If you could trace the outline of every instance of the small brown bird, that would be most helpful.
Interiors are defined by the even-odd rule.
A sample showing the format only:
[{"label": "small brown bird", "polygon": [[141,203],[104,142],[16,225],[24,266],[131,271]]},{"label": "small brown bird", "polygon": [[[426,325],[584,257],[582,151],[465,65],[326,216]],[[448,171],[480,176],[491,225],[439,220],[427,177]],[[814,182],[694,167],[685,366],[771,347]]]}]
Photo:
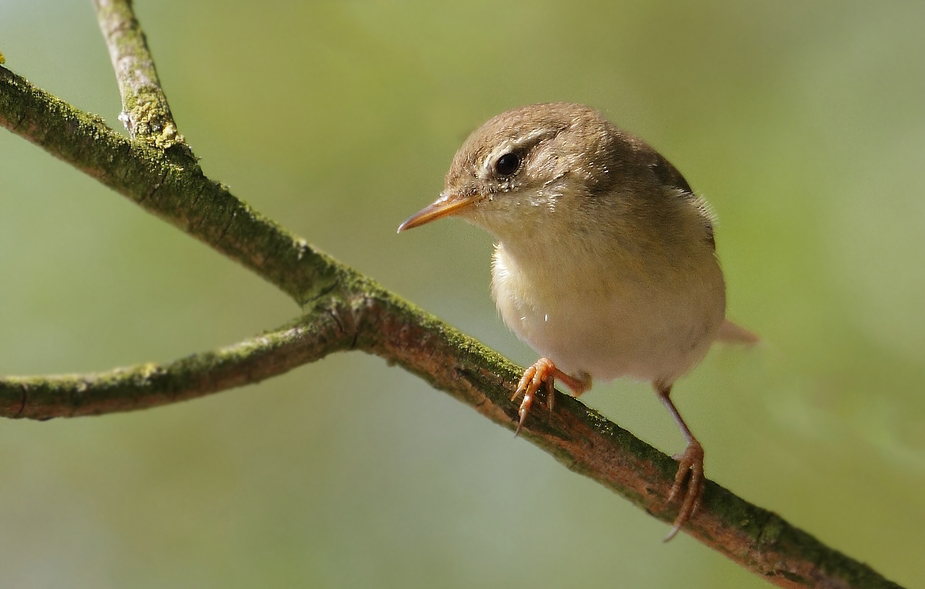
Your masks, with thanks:
[{"label": "small brown bird", "polygon": [[553,407],[555,379],[565,383],[577,396],[591,387],[592,378],[606,380],[624,376],[650,382],[687,440],[669,499],[678,500],[687,481],[679,513],[666,540],[672,538],[697,509],[702,493],[704,451],[669,397],[674,381],[691,370],[705,355],[713,341],[720,339],[754,342],[755,335],[725,320],[725,282],[715,254],[713,220],[706,202],[696,196],[678,170],[645,142],[617,128],[591,107],[568,103],[550,103],[521,107],[496,116],[470,135],[455,156],[438,199],[400,225],[399,232],[448,216],[457,216],[485,229],[497,238],[492,267],[492,293],[505,324],[543,356],[523,374],[512,401],[522,395],[517,432],[523,427],[537,391],[545,386],[549,408]]}]

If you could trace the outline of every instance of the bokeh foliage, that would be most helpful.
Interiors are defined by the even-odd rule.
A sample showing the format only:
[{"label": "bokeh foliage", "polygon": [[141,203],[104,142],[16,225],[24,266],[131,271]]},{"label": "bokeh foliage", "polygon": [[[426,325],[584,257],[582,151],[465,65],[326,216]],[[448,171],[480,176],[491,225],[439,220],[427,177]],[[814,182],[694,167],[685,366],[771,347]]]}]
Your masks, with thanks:
[{"label": "bokeh foliage", "polygon": [[[677,388],[675,398],[707,449],[707,475],[907,586],[925,584],[920,558],[925,536],[925,378],[925,203],[921,168],[925,160],[925,42],[919,32],[925,8],[914,3],[630,2],[177,2],[135,2],[177,121],[208,173],[256,207],[323,249],[523,363],[534,356],[500,324],[488,295],[489,237],[461,223],[448,222],[398,237],[396,224],[436,195],[453,152],[470,129],[506,107],[548,100],[576,100],[594,105],[659,148],[711,202],[719,215],[718,242],[729,285],[731,317],[761,333],[767,343],[753,351],[718,349]],[[0,566],[9,587],[283,587],[512,587],[572,585],[759,587],[766,585],[686,537],[662,546],[664,526],[419,381],[371,357],[340,355],[258,386],[148,412],[64,421],[0,423]],[[299,312],[273,288],[15,136],[2,132],[0,147],[0,374],[81,372],[177,357],[244,339]],[[89,1],[1,0],[0,48],[14,72],[118,127],[119,95]],[[600,384],[583,399],[622,425],[670,452],[683,443],[645,384]]]}]

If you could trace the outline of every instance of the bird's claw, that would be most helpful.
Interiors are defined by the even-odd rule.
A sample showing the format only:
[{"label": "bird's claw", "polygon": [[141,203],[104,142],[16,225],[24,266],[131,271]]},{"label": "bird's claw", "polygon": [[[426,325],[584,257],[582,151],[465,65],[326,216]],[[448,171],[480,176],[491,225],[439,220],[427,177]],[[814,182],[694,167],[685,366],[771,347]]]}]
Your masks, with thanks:
[{"label": "bird's claw", "polygon": [[684,452],[674,457],[680,463],[668,499],[670,501],[675,501],[681,497],[685,481],[689,478],[686,491],[683,495],[682,503],[672,529],[663,541],[667,542],[672,539],[695,512],[699,506],[702,498],[704,485],[704,450],[698,441],[694,440],[689,442]]},{"label": "bird's claw", "polygon": [[552,361],[546,358],[541,358],[535,363],[526,369],[511,399],[512,402],[522,395],[523,399],[518,410],[519,420],[515,433],[516,437],[521,430],[535,398],[535,394],[544,384],[547,392],[547,403],[549,410],[553,411],[555,392],[555,379],[558,371]]}]

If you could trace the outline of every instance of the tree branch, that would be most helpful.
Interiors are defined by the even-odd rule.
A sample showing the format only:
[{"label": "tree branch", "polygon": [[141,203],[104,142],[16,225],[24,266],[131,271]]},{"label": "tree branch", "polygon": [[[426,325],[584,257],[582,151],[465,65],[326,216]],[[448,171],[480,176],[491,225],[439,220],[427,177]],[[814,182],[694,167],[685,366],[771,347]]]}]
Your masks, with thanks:
[{"label": "tree branch", "polygon": [[[275,331],[217,351],[202,353],[162,366],[151,364],[94,375],[0,379],[0,416],[37,418],[97,414],[155,406],[259,381],[337,351],[356,349],[375,354],[420,376],[502,426],[514,431],[518,408],[509,401],[521,369],[489,349],[306,244],[256,212],[183,158],[168,157],[167,150],[124,139],[95,118],[30,85],[27,81],[0,66],[0,124],[88,174],[277,286],[304,307],[304,317]],[[708,480],[701,506],[683,530],[736,562],[780,587],[897,588],[876,572],[830,548],[770,512],[749,503]],[[677,462],[570,397],[562,396],[554,413],[536,412],[529,417],[522,435],[574,471],[594,479],[661,520],[672,522],[678,506],[667,502]]]},{"label": "tree branch", "polygon": [[[130,0],[94,0],[99,24],[108,48],[122,98],[122,112],[119,118],[129,132],[132,138],[146,141],[161,149],[167,149],[175,145],[181,145],[188,150],[182,137],[178,132],[165,94],[160,84],[152,56],[139,23],[134,14]],[[192,153],[187,150],[187,156],[192,157]]]},{"label": "tree branch", "polygon": [[199,166],[184,158],[169,157],[167,152],[139,142],[132,142],[106,126],[99,117],[81,111],[32,85],[26,80],[0,66],[0,124],[125,196],[149,212],[156,215],[251,270],[293,298],[298,304],[303,305],[345,279],[346,268],[251,209],[247,204],[234,197],[224,186],[205,177]]},{"label": "tree branch", "polygon": [[145,364],[96,374],[0,378],[0,416],[43,420],[59,417],[74,417],[144,409],[199,397],[212,393],[259,382],[320,358],[333,351],[347,348],[351,342],[339,329],[331,314],[308,313],[298,320],[275,330],[225,348],[190,356],[165,365]]}]

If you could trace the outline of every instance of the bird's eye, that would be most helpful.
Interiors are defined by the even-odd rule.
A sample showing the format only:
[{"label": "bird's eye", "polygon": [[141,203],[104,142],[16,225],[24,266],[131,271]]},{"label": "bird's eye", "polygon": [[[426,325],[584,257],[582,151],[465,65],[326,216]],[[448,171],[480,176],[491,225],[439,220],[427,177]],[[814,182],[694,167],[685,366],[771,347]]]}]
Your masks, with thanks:
[{"label": "bird's eye", "polygon": [[495,170],[498,175],[503,176],[511,176],[519,170],[521,163],[521,156],[512,152],[508,152],[498,158],[495,164]]}]

